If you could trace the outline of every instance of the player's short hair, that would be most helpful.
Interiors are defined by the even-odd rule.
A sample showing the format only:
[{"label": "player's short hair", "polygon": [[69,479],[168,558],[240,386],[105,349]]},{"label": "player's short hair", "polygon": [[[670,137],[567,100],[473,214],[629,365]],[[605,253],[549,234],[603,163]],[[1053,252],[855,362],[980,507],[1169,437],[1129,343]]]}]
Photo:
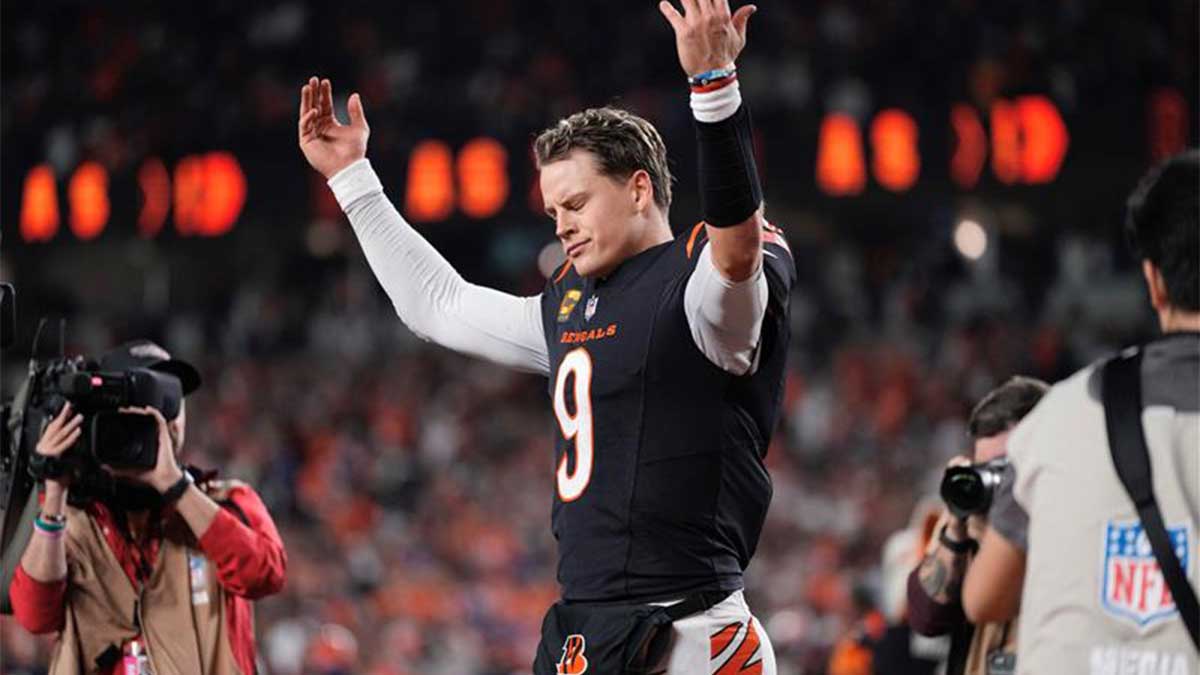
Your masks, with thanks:
[{"label": "player's short hair", "polygon": [[1025,376],[1013,376],[987,394],[979,401],[971,412],[968,422],[968,430],[971,437],[975,439],[988,438],[1012,429],[1034,408],[1050,387],[1045,381]]},{"label": "player's short hair", "polygon": [[578,149],[588,151],[596,157],[601,173],[609,177],[625,180],[638,170],[645,170],[650,177],[656,204],[665,211],[670,206],[672,177],[668,165],[665,145],[659,133],[650,122],[628,111],[612,107],[585,109],[561,120],[538,135],[534,143],[534,151],[538,167],[566,158],[571,151]]},{"label": "player's short hair", "polygon": [[1138,260],[1147,259],[1162,273],[1170,305],[1186,311],[1200,311],[1200,183],[1200,151],[1193,149],[1174,156],[1148,172],[1128,199],[1125,231],[1133,254]]}]

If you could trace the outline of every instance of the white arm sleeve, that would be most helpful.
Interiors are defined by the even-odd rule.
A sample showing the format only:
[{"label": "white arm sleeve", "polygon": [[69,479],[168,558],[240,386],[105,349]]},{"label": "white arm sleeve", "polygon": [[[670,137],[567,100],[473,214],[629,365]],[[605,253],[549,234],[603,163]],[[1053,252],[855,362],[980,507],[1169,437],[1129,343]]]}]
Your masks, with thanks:
[{"label": "white arm sleeve", "polygon": [[760,264],[757,271],[748,279],[738,282],[730,281],[723,276],[712,261],[711,246],[705,246],[699,254],[699,258],[685,288],[684,306],[691,333],[696,345],[712,363],[732,374],[743,375],[750,373],[756,365],[756,354],[768,298],[768,288],[764,270],[766,264]]},{"label": "white arm sleeve", "polygon": [[540,296],[519,297],[466,282],[436,250],[407,223],[384,194],[382,185],[365,157],[339,172],[327,182],[348,217],[373,272],[391,300],[401,320],[419,337],[457,351],[521,370],[549,375],[549,359],[541,319]]}]

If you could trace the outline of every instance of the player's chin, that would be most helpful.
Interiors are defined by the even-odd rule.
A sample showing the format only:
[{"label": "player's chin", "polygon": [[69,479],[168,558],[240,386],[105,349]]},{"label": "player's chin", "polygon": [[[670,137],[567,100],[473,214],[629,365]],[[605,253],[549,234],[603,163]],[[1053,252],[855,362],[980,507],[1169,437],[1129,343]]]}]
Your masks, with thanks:
[{"label": "player's chin", "polygon": [[585,252],[580,255],[574,257],[571,262],[577,274],[586,277],[593,275],[598,268],[595,257],[588,252]]}]

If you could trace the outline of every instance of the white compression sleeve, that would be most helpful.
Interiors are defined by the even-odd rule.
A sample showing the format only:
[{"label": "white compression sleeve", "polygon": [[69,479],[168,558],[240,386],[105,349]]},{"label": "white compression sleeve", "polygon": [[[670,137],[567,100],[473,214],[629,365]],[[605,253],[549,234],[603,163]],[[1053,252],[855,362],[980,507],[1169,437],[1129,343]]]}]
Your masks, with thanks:
[{"label": "white compression sleeve", "polygon": [[768,298],[768,290],[763,263],[749,279],[738,282],[730,281],[723,276],[712,261],[711,245],[703,247],[685,289],[684,306],[689,326],[695,343],[711,362],[729,373],[743,375],[752,372]]},{"label": "white compression sleeve", "polygon": [[381,183],[365,157],[329,178],[328,184],[351,223],[373,273],[386,291],[402,321],[418,336],[454,350],[507,366],[544,375],[549,373],[548,351],[542,326],[540,296],[519,297],[466,282],[438,252],[406,222],[385,195]]}]

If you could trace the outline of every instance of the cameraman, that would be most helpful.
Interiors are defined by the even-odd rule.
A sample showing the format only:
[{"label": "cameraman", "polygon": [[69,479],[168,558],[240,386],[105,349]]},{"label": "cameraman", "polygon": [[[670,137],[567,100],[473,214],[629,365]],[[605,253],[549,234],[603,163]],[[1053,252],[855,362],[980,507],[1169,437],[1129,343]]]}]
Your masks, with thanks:
[{"label": "cameraman", "polygon": [[[985,526],[984,515],[976,514],[963,520],[946,507],[936,525],[924,558],[909,576],[907,589],[910,625],[918,633],[928,636],[950,635],[950,649],[946,671],[948,675],[1011,673],[1015,656],[1016,621],[973,625],[964,615],[961,594],[963,579],[977,547],[977,535]],[[973,441],[971,458],[956,457],[949,466],[990,463],[1005,457],[1005,446],[1010,432],[1037,403],[1049,388],[1046,382],[1016,375],[989,393],[972,410],[968,423],[969,432]]]},{"label": "cameraman", "polygon": [[[1195,652],[1180,611],[1146,535],[1144,525],[1114,466],[1101,391],[1102,373],[1109,367],[1103,360],[1058,383],[1013,434],[1008,446],[1016,480],[1010,495],[992,505],[992,528],[985,534],[977,560],[964,584],[964,605],[969,616],[982,620],[1000,620],[1020,610],[1021,673],[1195,673]],[[1149,457],[1154,498],[1193,594],[1198,573],[1196,538],[1200,522],[1200,310],[1200,153],[1192,149],[1151,170],[1130,198],[1126,226],[1132,248],[1140,261],[1150,300],[1164,336],[1140,348],[1141,430]]]},{"label": "cameraman", "polygon": [[[9,589],[16,619],[32,633],[59,632],[49,672],[53,674],[137,672],[157,675],[228,674],[248,675],[256,671],[251,600],[278,592],[283,587],[286,559],[281,539],[263,503],[251,488],[239,482],[209,480],[211,476],[180,467],[176,457],[184,441],[186,414],[181,400],[178,415],[169,422],[154,408],[122,409],[125,413],[151,415],[158,425],[157,465],[146,471],[111,470],[116,488],[110,496],[88,500],[68,499],[68,479],[46,479],[41,511]],[[110,352],[100,359],[100,370],[112,372],[145,367],[178,377],[186,396],[201,384],[197,371],[150,341],[135,341]],[[79,440],[83,418],[67,404],[45,429],[35,451],[47,457],[59,457]]]}]

